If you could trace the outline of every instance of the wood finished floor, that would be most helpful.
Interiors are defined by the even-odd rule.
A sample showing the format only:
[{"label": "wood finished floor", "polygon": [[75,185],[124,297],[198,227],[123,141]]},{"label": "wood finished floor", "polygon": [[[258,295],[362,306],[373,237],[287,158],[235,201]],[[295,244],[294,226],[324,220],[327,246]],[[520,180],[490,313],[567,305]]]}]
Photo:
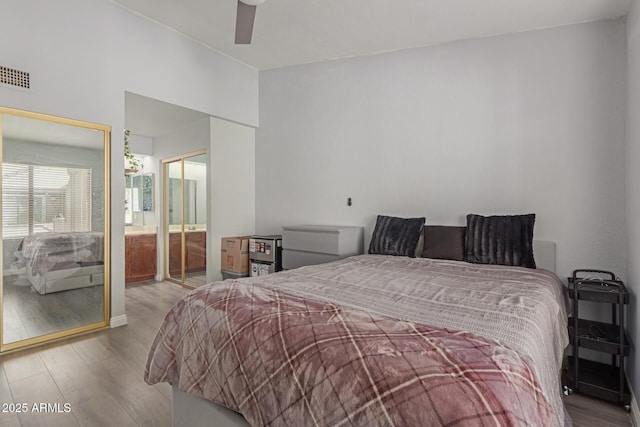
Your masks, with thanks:
[{"label": "wood finished floor", "polygon": [[[2,356],[0,360],[0,403],[27,403],[30,410],[34,403],[59,403],[63,412],[65,403],[71,404],[71,413],[34,413],[11,414],[0,412],[0,426],[46,427],[51,426],[171,426],[171,388],[166,384],[149,386],[142,380],[148,349],[167,310],[187,292],[178,286],[167,282],[149,282],[141,284],[126,285],[126,309],[129,325],[107,330],[34,349]],[[597,427],[630,426],[629,416],[621,407],[575,394],[566,398],[567,407],[576,427]]]},{"label": "wood finished floor", "polygon": [[4,312],[3,327],[3,339],[8,343],[102,321],[104,314],[103,306],[104,294],[104,287],[99,285],[51,293],[43,295],[37,292],[25,277],[11,276],[4,276],[3,295],[3,308]]}]

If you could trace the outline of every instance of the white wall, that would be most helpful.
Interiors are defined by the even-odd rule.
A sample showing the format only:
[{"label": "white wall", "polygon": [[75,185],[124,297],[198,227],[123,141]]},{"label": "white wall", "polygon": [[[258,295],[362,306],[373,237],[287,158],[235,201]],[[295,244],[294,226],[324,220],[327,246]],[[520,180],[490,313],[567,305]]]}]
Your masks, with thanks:
[{"label": "white wall", "polygon": [[0,37],[0,65],[31,72],[32,89],[28,91],[0,87],[0,104],[7,106],[111,125],[112,129],[112,239],[112,317],[124,316],[124,211],[119,201],[124,200],[124,177],[122,172],[124,115],[124,95],[127,91],[250,125],[257,125],[258,111],[258,76],[257,71],[216,52],[175,32],[127,11],[108,0],[62,0],[54,2],[46,0],[3,0],[0,27],[7,37]]},{"label": "white wall", "polygon": [[250,127],[211,117],[211,149],[210,160],[211,178],[210,231],[208,235],[210,247],[207,270],[208,280],[219,280],[223,278],[220,272],[221,264],[220,242],[222,237],[246,235],[255,234],[255,189],[256,183],[255,166],[255,129]]},{"label": "white wall", "polygon": [[[581,267],[607,268],[624,275],[626,267],[625,204],[625,25],[621,20],[562,27],[366,57],[285,68],[260,72],[260,127],[256,132],[256,232],[263,233],[281,232],[281,225],[305,223],[365,225],[370,237],[376,214],[427,217],[428,224],[464,224],[466,213],[499,214],[536,212],[535,239],[557,241],[557,273],[562,277]],[[347,207],[346,197],[353,197],[353,207]]]},{"label": "white wall", "polygon": [[153,138],[146,136],[131,133],[129,139],[129,144],[131,153],[135,155],[142,156],[153,155]]},{"label": "white wall", "polygon": [[638,360],[637,346],[640,342],[640,328],[638,324],[638,291],[640,287],[640,169],[637,164],[640,156],[640,4],[633,2],[631,12],[627,19],[627,53],[628,69],[627,73],[628,91],[627,132],[627,149],[626,153],[627,163],[627,204],[628,256],[627,283],[632,293],[628,320],[628,324],[631,341],[635,344],[628,365],[628,374],[631,379],[633,389],[637,398],[640,392],[640,370],[637,366]]}]

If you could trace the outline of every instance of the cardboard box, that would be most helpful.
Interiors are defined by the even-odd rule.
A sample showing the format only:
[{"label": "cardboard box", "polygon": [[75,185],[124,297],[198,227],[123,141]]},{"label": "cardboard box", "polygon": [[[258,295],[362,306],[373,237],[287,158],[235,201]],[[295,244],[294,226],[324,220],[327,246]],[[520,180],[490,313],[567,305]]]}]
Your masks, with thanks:
[{"label": "cardboard box", "polygon": [[221,269],[229,272],[244,273],[249,272],[249,236],[238,236],[234,237],[225,237],[221,239]]}]

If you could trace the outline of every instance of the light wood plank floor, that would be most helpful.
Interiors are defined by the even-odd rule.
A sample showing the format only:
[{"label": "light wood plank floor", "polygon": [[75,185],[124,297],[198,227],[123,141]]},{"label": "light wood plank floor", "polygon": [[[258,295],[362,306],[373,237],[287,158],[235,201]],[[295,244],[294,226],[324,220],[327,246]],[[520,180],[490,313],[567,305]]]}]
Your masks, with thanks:
[{"label": "light wood plank floor", "polygon": [[26,277],[10,276],[3,276],[3,308],[4,312],[3,327],[3,339],[8,343],[102,321],[104,314],[103,304],[104,296],[104,285],[99,285],[40,295],[30,284]]},{"label": "light wood plank floor", "polygon": [[[165,314],[174,303],[187,292],[173,283],[146,282],[142,284],[132,284],[126,286],[126,308],[129,325],[104,331],[35,349],[7,355],[0,357],[0,403],[26,403],[30,412],[17,414],[0,412],[0,426],[171,426],[171,390],[167,384],[149,386],[142,380],[148,349]],[[567,406],[576,427],[630,426],[629,416],[621,407],[575,394],[566,398]],[[58,403],[60,407],[48,407],[61,413],[38,413],[32,411],[34,403]],[[70,412],[65,413],[64,403],[70,404]]]}]

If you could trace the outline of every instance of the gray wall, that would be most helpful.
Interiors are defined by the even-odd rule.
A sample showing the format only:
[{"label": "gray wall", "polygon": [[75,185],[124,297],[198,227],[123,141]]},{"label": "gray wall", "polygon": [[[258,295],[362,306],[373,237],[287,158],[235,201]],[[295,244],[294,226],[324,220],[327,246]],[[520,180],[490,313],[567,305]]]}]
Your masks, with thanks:
[{"label": "gray wall", "polygon": [[[535,238],[557,242],[557,270],[561,278],[584,266],[610,269],[624,276],[626,268],[625,197],[625,25],[623,20],[574,25],[385,54],[260,72],[260,127],[256,132],[256,231],[260,233],[279,232],[283,225],[306,223],[364,225],[370,238],[376,215],[425,216],[430,224],[464,225],[466,213],[499,214],[536,212]],[[347,207],[346,197],[353,197],[353,207]]]},{"label": "gray wall", "polygon": [[640,389],[640,370],[637,366],[638,360],[637,347],[640,343],[640,328],[638,324],[638,291],[640,287],[640,169],[637,164],[640,156],[640,5],[635,1],[627,21],[628,53],[628,100],[627,123],[627,209],[628,231],[628,261],[627,283],[632,293],[631,305],[628,318],[631,340],[635,345],[631,355],[628,372],[636,395]]}]

